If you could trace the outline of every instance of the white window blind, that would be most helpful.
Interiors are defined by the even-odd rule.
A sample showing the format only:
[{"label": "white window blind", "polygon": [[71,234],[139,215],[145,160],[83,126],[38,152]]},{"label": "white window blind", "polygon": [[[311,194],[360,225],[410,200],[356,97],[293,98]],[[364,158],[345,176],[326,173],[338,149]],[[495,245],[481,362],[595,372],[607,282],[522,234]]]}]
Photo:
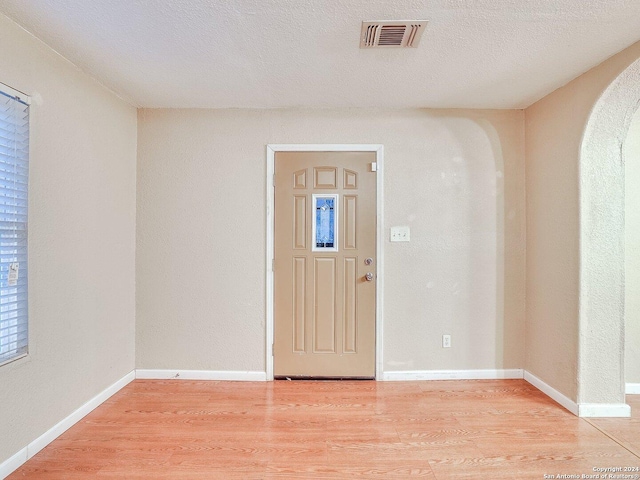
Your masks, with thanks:
[{"label": "white window blind", "polygon": [[28,182],[29,126],[29,104],[9,90],[0,85],[0,364],[4,363],[26,354],[28,347],[27,259],[27,228]]}]

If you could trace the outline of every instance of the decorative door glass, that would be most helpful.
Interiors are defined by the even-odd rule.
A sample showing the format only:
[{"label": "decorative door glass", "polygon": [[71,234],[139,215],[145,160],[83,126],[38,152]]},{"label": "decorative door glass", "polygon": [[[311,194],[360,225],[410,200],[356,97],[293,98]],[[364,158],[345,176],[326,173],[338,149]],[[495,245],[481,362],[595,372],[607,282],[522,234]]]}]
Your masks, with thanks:
[{"label": "decorative door glass", "polygon": [[338,195],[318,195],[314,194],[313,197],[313,251],[338,251],[338,247],[337,243],[338,237]]}]

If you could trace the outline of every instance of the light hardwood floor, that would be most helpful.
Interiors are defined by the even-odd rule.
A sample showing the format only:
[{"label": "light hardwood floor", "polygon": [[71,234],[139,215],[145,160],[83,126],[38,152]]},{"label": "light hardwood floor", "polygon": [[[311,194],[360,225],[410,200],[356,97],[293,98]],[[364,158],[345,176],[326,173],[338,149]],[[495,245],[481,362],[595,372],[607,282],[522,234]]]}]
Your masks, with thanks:
[{"label": "light hardwood floor", "polygon": [[633,419],[578,419],[523,380],[408,382],[339,381],[281,381],[265,383],[136,380],[95,410],[15,472],[8,478],[59,479],[117,478],[122,479],[266,479],[370,478],[389,479],[419,477],[432,479],[483,478],[542,479],[546,476],[594,474],[593,467],[640,467],[640,396],[629,396]]}]

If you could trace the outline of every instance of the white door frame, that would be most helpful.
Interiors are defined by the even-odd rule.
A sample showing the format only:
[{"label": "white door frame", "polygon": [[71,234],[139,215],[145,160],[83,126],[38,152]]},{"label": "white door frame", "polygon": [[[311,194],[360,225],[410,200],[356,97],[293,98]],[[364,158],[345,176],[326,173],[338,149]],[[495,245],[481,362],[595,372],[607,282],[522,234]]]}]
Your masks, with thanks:
[{"label": "white door frame", "polygon": [[376,152],[377,183],[376,192],[377,199],[376,284],[376,360],[376,380],[382,380],[383,366],[383,267],[384,263],[383,250],[384,241],[383,234],[383,145],[379,144],[268,144],[267,149],[267,165],[266,186],[267,206],[266,239],[266,325],[265,360],[267,382],[274,379],[273,366],[274,362],[273,353],[274,331],[274,273],[273,269],[275,228],[274,223],[274,198],[275,152],[286,151],[315,152],[319,151],[352,152]]}]

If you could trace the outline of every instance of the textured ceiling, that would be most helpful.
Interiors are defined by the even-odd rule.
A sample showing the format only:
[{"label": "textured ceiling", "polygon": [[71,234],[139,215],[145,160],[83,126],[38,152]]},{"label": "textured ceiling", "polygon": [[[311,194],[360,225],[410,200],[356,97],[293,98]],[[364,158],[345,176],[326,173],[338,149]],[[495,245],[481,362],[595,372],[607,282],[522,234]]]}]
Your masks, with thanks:
[{"label": "textured ceiling", "polygon": [[[523,108],[640,39],[640,0],[170,0],[0,0],[1,11],[134,105],[148,107],[251,108],[302,107],[398,107]],[[418,49],[358,49],[361,20],[424,19],[430,20]]]}]

